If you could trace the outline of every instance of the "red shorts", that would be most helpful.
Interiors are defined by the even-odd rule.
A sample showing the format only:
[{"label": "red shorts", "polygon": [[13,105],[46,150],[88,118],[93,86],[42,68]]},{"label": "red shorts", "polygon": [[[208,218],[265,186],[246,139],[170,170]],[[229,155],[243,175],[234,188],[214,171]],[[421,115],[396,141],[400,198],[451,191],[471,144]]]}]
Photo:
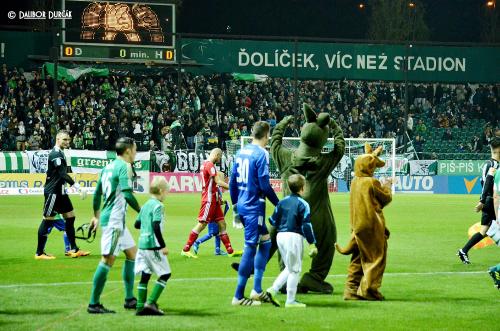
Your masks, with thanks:
[{"label": "red shorts", "polygon": [[202,204],[199,212],[198,221],[202,223],[219,222],[223,220],[224,220],[224,215],[221,206],[219,202],[215,200],[214,202],[214,200],[210,202],[208,201],[202,201]]}]

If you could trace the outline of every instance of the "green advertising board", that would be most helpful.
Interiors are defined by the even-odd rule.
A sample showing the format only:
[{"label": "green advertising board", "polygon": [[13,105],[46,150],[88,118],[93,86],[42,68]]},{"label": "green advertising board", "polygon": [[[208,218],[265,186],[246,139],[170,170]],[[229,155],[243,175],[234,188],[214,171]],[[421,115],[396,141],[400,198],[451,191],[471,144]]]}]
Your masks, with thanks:
[{"label": "green advertising board", "polygon": [[453,176],[480,176],[482,175],[481,171],[485,161],[479,160],[439,160],[438,163],[438,175]]},{"label": "green advertising board", "polygon": [[299,79],[342,79],[381,80],[402,81],[405,77],[404,70],[405,57],[408,56],[409,66],[408,78],[412,81],[475,82],[498,82],[500,75],[500,47],[459,47],[414,45],[410,48],[404,45],[376,44],[290,42],[279,41],[228,40],[216,39],[182,39],[182,60],[201,65],[201,71],[262,74],[277,77],[286,77],[293,78],[296,73]]}]

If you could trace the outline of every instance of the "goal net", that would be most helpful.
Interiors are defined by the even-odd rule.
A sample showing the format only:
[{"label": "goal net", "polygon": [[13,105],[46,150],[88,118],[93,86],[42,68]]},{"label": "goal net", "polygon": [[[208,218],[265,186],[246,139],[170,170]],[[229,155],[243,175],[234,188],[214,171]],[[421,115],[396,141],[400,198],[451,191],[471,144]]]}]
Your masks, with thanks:
[{"label": "goal net", "polygon": [[[365,143],[369,143],[374,149],[379,146],[383,146],[383,152],[380,158],[386,162],[385,166],[376,170],[375,177],[394,177],[404,173],[404,156],[398,157],[396,154],[396,146],[395,139],[357,138],[346,138],[345,153],[338,165],[329,177],[328,182],[330,192],[346,192],[350,190],[350,184],[354,175],[353,171],[354,161],[359,155],[364,154]],[[252,137],[248,136],[243,136],[239,142],[233,141],[226,143],[228,157],[234,156],[239,149],[252,141]],[[270,177],[274,187],[281,187],[276,181],[280,179],[280,172],[271,156],[270,161]],[[283,137],[283,147],[291,149],[297,149],[300,143],[300,138],[296,137]],[[326,153],[332,151],[334,146],[334,139],[330,138],[321,152]]]}]

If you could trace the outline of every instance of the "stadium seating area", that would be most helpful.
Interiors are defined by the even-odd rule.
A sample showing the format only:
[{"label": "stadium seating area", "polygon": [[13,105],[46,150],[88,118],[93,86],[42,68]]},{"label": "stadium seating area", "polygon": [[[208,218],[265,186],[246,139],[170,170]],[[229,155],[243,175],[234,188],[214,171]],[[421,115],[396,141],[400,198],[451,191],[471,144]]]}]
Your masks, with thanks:
[{"label": "stadium seating area", "polygon": [[[188,74],[183,75],[182,88],[178,88],[176,74],[137,76],[84,77],[73,83],[59,82],[58,113],[54,112],[52,94],[53,80],[49,77],[43,80],[40,72],[26,72],[3,65],[0,75],[0,150],[41,149],[51,147],[55,131],[63,128],[68,129],[73,137],[73,148],[86,149],[111,149],[118,136],[127,135],[135,138],[140,149],[205,148],[217,145],[224,147],[225,140],[238,139],[240,135],[248,135],[252,123],[257,120],[266,120],[273,126],[285,115],[296,115],[295,127],[290,128],[286,135],[297,136],[303,119],[301,114],[294,114],[294,94],[298,91],[299,101],[313,104],[316,110],[328,112],[337,118],[347,137],[395,137],[399,146],[403,143],[404,121],[404,87],[398,83],[351,81],[300,81],[297,88],[290,79],[273,78],[261,83],[234,81],[230,75],[195,76]],[[498,85],[470,85],[412,84],[409,89],[410,111],[408,127],[415,149],[425,158],[443,157],[457,159],[480,157],[479,153],[487,151],[487,142],[494,135],[500,136],[499,122],[500,118]]]}]

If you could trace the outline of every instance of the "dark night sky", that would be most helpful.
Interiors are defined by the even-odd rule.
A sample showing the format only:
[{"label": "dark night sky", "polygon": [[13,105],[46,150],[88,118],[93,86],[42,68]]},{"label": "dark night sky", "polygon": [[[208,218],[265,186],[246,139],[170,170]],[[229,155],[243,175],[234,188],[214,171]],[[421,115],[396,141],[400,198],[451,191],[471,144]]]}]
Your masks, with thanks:
[{"label": "dark night sky", "polygon": [[[233,34],[244,34],[321,37],[362,39],[366,37],[367,27],[367,13],[359,10],[357,6],[361,1],[370,5],[370,1],[340,0],[290,0],[286,1],[268,0],[236,1],[232,0],[184,0],[180,20],[179,31],[198,33],[225,33],[227,24],[231,26]],[[480,0],[422,0],[425,6],[426,14],[426,21],[431,31],[431,40],[457,42],[465,41],[480,42],[480,10],[486,1]]]},{"label": "dark night sky", "polygon": [[[354,39],[366,39],[368,10],[360,11],[356,6],[361,2],[367,3],[370,7],[370,0],[254,0],[183,0],[182,6],[179,12],[177,28],[178,32],[225,34],[227,25],[231,26],[231,34],[254,35],[318,37]],[[420,0],[424,3],[426,14],[426,22],[431,31],[430,37],[432,41],[463,42],[480,42],[481,20],[481,9],[487,0]],[[59,5],[61,0],[36,0],[32,1],[18,0],[3,1],[0,10],[0,25],[4,26],[8,23],[11,27],[15,23],[7,19],[7,10],[27,10],[35,4],[44,3],[49,6],[55,3]]]}]

